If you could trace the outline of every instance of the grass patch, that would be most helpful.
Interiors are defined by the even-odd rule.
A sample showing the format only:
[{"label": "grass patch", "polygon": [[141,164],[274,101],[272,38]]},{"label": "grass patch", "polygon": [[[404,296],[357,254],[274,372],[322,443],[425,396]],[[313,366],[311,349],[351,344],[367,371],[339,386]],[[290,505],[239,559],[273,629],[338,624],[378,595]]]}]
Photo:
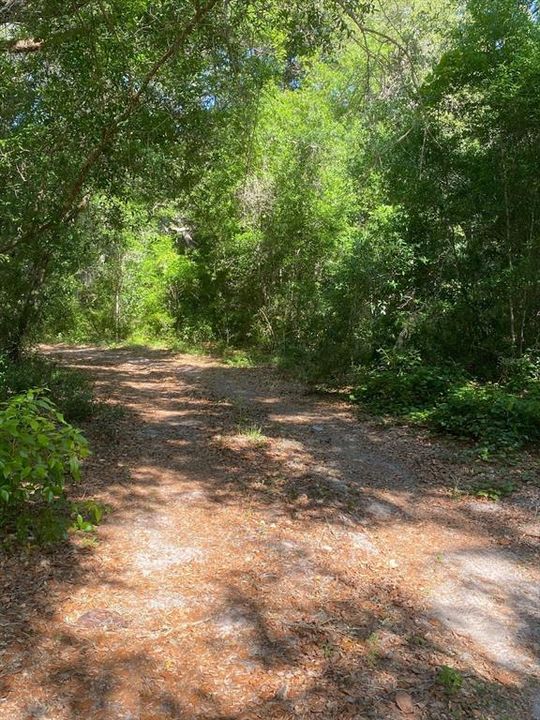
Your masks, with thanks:
[{"label": "grass patch", "polygon": [[239,435],[247,439],[253,444],[258,446],[262,446],[268,443],[268,439],[262,431],[262,427],[255,425],[240,425],[238,429],[238,435]]},{"label": "grass patch", "polygon": [[437,683],[443,687],[448,694],[453,694],[459,691],[463,684],[463,676],[459,671],[449,666],[443,665],[439,670],[437,676]]}]

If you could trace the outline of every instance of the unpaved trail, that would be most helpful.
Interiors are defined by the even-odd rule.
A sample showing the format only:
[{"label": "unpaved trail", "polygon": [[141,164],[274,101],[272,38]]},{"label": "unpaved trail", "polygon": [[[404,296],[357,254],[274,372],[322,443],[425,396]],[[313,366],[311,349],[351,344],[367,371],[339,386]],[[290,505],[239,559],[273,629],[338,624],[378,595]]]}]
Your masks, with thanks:
[{"label": "unpaved trail", "polygon": [[[538,530],[540,503],[537,486],[524,483],[509,500],[496,504],[451,495],[451,487],[476,468],[457,463],[451,447],[405,429],[385,429],[357,419],[346,404],[307,394],[302,386],[282,380],[272,370],[233,368],[214,360],[155,351],[52,348],[48,352],[94,376],[100,397],[114,408],[86,426],[95,453],[87,463],[81,494],[109,504],[113,509],[99,529],[97,542],[79,537],[60,550],[3,557],[0,659],[0,719],[5,720],[156,720],[197,718],[231,720],[298,718],[532,720],[540,717]],[[437,680],[438,669],[446,665],[461,673],[462,689],[450,694]]]}]

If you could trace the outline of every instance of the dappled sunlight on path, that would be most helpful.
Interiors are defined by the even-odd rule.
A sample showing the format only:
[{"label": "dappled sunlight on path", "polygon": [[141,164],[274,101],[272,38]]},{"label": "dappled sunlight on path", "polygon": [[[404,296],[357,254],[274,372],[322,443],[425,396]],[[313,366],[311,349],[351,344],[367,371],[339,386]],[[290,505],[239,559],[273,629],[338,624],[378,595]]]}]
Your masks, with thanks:
[{"label": "dappled sunlight on path", "polygon": [[[92,423],[87,428],[95,453],[86,465],[83,495],[98,497],[114,509],[99,530],[96,548],[78,541],[47,556],[5,558],[6,628],[0,676],[1,720],[153,720],[201,718],[236,720],[283,718],[471,718],[523,720],[530,719],[538,681],[538,576],[536,535],[519,529],[536,526],[535,494],[491,512],[478,512],[476,501],[451,499],[447,478],[457,471],[438,444],[400,429],[384,430],[355,418],[344,404],[307,394],[300,385],[282,380],[270,370],[232,368],[207,358],[176,356],[163,351],[55,348],[48,351],[93,375],[102,400],[122,406],[109,425]],[[442,665],[454,667],[463,676],[463,689],[450,696],[436,678]],[[412,699],[411,713],[405,714],[394,701],[400,688]]]}]

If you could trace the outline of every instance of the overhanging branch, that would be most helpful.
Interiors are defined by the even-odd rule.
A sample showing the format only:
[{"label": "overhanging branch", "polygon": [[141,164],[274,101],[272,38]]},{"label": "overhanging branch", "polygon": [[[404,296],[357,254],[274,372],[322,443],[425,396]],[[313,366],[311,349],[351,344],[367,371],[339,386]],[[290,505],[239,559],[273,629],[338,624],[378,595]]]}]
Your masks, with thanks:
[{"label": "overhanging branch", "polygon": [[58,210],[47,219],[39,225],[31,229],[7,247],[1,248],[3,252],[12,252],[19,243],[24,243],[43,234],[71,217],[73,209],[77,206],[79,198],[91,172],[105,154],[107,149],[118,135],[124,123],[132,117],[140,107],[144,96],[150,85],[167,63],[180,53],[186,41],[191,34],[217,4],[221,0],[207,0],[206,4],[198,5],[195,12],[191,19],[178,34],[169,47],[155,62],[144,77],[138,89],[131,97],[124,110],[117,115],[109,124],[102,129],[101,139],[88,154],[74,180],[65,188],[63,201]]},{"label": "overhanging branch", "polygon": [[418,89],[418,82],[416,76],[414,64],[413,60],[407,47],[398,40],[383,32],[375,29],[364,24],[352,9],[348,7],[344,0],[335,0],[337,4],[350,19],[361,33],[363,36],[370,35],[379,39],[384,42],[393,46],[400,51],[407,61],[410,67],[411,73],[411,78],[416,91]]}]

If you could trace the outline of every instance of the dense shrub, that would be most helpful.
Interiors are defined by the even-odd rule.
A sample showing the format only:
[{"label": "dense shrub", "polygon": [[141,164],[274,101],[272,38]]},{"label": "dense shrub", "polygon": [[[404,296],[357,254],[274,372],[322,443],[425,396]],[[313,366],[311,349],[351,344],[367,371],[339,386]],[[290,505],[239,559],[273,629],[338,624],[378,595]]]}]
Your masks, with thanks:
[{"label": "dense shrub", "polygon": [[536,387],[540,387],[540,355],[537,350],[536,352],[530,352],[518,358],[501,359],[500,364],[500,378],[506,387],[512,390],[520,391],[524,389],[529,389],[534,393]]},{"label": "dense shrub", "polygon": [[11,362],[6,356],[0,356],[0,402],[7,401],[10,397],[23,393],[32,388],[47,388],[49,398],[58,408],[68,421],[79,421],[89,416],[93,409],[93,392],[91,384],[83,374],[69,368],[65,368],[39,355],[35,354],[23,357],[18,363]]},{"label": "dense shrub", "polygon": [[64,498],[64,488],[67,477],[77,480],[80,474],[80,461],[89,454],[87,442],[81,433],[65,421],[52,402],[39,390],[30,390],[23,394],[12,397],[0,413],[0,523],[4,529],[14,528],[18,534],[29,529],[33,522],[28,519],[37,516],[53,525],[56,503]]},{"label": "dense shrub", "polygon": [[526,444],[540,441],[540,388],[517,394],[500,385],[491,383],[482,385],[471,382],[452,389],[445,400],[436,406],[429,416],[429,422],[434,427],[458,436],[471,437],[481,442],[484,447],[505,448],[515,448]]},{"label": "dense shrub", "polygon": [[401,415],[420,410],[431,408],[439,401],[445,398],[450,388],[462,375],[454,367],[434,367],[422,364],[416,356],[386,356],[383,363],[373,368],[366,368],[360,371],[358,384],[353,395],[353,399],[375,413]]},{"label": "dense shrub", "polygon": [[492,450],[517,448],[540,441],[540,385],[534,374],[535,365],[527,362],[505,363],[505,378],[499,383],[480,383],[464,377],[463,373],[452,367],[434,367],[423,364],[415,357],[394,357],[385,358],[385,364],[361,371],[359,384],[353,394],[353,399],[367,410],[384,415],[398,416],[461,437],[474,439],[486,453]]}]

